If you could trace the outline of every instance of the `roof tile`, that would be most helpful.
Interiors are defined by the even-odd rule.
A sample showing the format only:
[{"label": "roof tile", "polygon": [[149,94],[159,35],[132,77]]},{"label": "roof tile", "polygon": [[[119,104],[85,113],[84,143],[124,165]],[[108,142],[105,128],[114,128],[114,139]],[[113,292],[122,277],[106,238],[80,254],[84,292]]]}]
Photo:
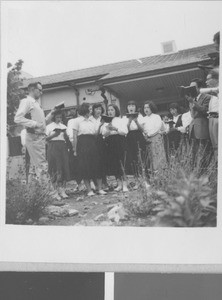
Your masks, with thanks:
[{"label": "roof tile", "polygon": [[115,63],[99,66],[78,70],[71,71],[63,73],[55,74],[51,75],[32,78],[24,81],[24,86],[27,86],[30,82],[40,81],[44,85],[48,85],[70,81],[74,82],[78,80],[82,80],[91,78],[104,79],[114,79],[117,77],[144,72],[147,72],[170,67],[174,66],[178,66],[195,62],[200,62],[208,59],[207,54],[215,51],[214,44],[208,45],[182,50],[175,53],[162,55],[157,55],[148,57],[140,58],[142,64],[135,59],[121,62]]}]

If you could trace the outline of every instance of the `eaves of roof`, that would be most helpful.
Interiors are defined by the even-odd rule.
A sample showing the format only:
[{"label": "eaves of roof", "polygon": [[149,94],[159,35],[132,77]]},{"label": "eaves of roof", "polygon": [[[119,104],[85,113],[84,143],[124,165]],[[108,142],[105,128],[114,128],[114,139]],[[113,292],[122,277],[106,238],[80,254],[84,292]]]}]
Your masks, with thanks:
[{"label": "eaves of roof", "polygon": [[32,78],[24,81],[23,85],[26,87],[29,83],[39,81],[46,87],[58,86],[64,84],[78,84],[91,81],[106,83],[112,81],[117,81],[122,78],[131,77],[137,77],[153,73],[158,74],[167,70],[188,68],[199,63],[208,63],[210,60],[207,54],[214,51],[214,44],[182,50],[175,53],[164,55],[158,55],[142,58],[138,60],[135,59],[121,62],[84,69],[51,75]]}]

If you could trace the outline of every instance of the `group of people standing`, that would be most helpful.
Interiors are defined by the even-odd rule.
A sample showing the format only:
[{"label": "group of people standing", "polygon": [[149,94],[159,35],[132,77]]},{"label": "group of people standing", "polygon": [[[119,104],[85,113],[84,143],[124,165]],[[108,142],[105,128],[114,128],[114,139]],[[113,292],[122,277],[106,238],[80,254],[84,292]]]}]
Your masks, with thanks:
[{"label": "group of people standing", "polygon": [[[157,112],[157,106],[151,101],[145,102],[139,113],[136,101],[129,101],[126,108],[127,114],[121,118],[119,107],[113,104],[109,104],[105,115],[103,103],[98,103],[93,105],[83,104],[78,108],[78,117],[69,120],[66,125],[63,121],[63,111],[55,108],[45,117],[44,112],[39,102],[43,89],[42,84],[38,82],[29,84],[27,97],[21,100],[14,119],[15,123],[22,125],[26,128],[24,142],[26,150],[35,169],[36,176],[43,182],[47,180],[49,173],[51,185],[51,195],[58,201],[68,197],[65,191],[66,182],[74,178],[79,186],[83,179],[87,191],[87,195],[91,197],[95,194],[91,187],[92,180],[99,195],[104,195],[108,192],[107,176],[115,176],[117,183],[116,191],[128,192],[127,174],[138,176],[141,164],[145,163],[145,172],[148,177],[150,173],[157,174],[161,168],[166,168],[171,154],[175,154],[185,136],[189,144],[193,142],[195,155],[200,145],[205,147],[207,156],[213,148],[213,156],[216,163],[218,156],[218,131],[219,109],[219,61],[209,73],[205,83],[199,78],[191,80],[190,86],[195,86],[197,96],[193,97],[189,95],[185,96],[189,108],[183,115],[177,103],[171,103],[169,107],[170,116],[166,114],[161,117]],[[215,46],[219,49],[219,32],[214,37]]]},{"label": "group of people standing", "polygon": [[[140,166],[144,161],[148,172],[157,172],[161,168],[165,168],[172,150],[176,151],[185,135],[190,140],[194,141],[196,146],[202,144],[207,145],[210,141],[213,147],[215,160],[217,160],[218,150],[218,126],[219,102],[218,93],[212,95],[206,94],[206,89],[202,89],[204,83],[199,79],[193,79],[190,85],[195,85],[198,96],[194,99],[188,95],[186,98],[189,104],[189,110],[181,115],[178,103],[171,103],[169,107],[170,116],[165,115],[161,117],[157,112],[157,106],[151,101],[146,101],[139,113],[136,101],[129,101],[126,108],[127,114],[121,118],[119,107],[110,103],[107,108],[107,115],[105,115],[103,103],[98,103],[93,105],[83,104],[78,108],[78,117],[69,120],[66,126],[63,121],[63,111],[55,108],[45,117],[42,109],[37,101],[42,93],[42,86],[40,82],[29,85],[29,96],[21,101],[20,105],[15,117],[15,122],[26,126],[26,134],[25,145],[33,164],[37,166],[36,170],[39,175],[49,173],[54,187],[54,191],[57,199],[66,198],[65,183],[71,179],[75,179],[79,185],[83,179],[89,197],[95,194],[91,187],[91,181],[93,181],[99,195],[105,195],[108,189],[107,176],[115,176],[117,183],[116,191],[128,192],[126,175],[133,175],[138,176]],[[206,83],[209,88],[219,87],[219,72],[212,70],[207,77]],[[48,165],[45,158],[45,146],[47,155]],[[168,144],[166,149],[166,135]]]},{"label": "group of people standing", "polygon": [[[93,104],[91,113],[89,104],[82,104],[77,111],[79,116],[68,121],[66,132],[60,132],[59,137],[63,136],[63,142],[67,140],[66,134],[68,135],[69,151],[76,159],[71,158],[69,165],[70,170],[78,184],[83,180],[86,187],[88,196],[93,196],[94,192],[91,187],[90,181],[93,181],[97,189],[98,194],[105,195],[108,189],[107,176],[115,176],[117,183],[116,191],[128,192],[127,181],[126,175],[138,175],[139,159],[140,156],[143,160],[148,152],[149,169],[156,171],[166,163],[166,159],[161,131],[162,125],[161,117],[156,113],[157,109],[153,102],[144,102],[144,116],[137,112],[137,105],[135,101],[129,101],[127,105],[127,112],[126,116],[121,117],[119,107],[113,104],[108,105],[107,114],[104,118],[104,108],[101,103]],[[51,129],[48,133],[47,140],[52,142],[56,140],[54,130],[56,124],[48,125]],[[60,121],[57,125],[61,126],[62,115],[62,111],[54,111],[55,118]],[[56,156],[52,147],[48,147],[47,153],[49,162],[51,161],[51,156]],[[62,164],[61,159],[62,155],[57,155],[57,158],[61,164],[65,169],[66,163]],[[66,149],[67,153],[65,161],[67,161],[68,153]]]},{"label": "group of people standing", "polygon": [[197,96],[192,98],[190,95],[185,96],[189,107],[188,111],[182,114],[181,109],[178,104],[174,103],[170,104],[170,111],[172,118],[170,121],[167,115],[163,115],[164,129],[167,135],[165,139],[165,148],[176,150],[186,137],[186,142],[192,143],[193,156],[194,160],[199,153],[198,150],[202,149],[202,167],[206,169],[212,159],[217,163],[218,157],[218,131],[219,109],[219,70],[214,67],[208,74],[205,82],[198,78],[192,79],[190,85],[195,87]]}]

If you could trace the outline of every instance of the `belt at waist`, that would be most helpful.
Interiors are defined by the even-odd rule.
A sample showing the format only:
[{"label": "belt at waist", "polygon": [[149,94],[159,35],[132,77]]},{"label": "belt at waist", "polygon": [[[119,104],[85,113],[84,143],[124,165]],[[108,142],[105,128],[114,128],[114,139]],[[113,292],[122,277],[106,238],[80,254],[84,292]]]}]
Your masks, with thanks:
[{"label": "belt at waist", "polygon": [[209,112],[208,114],[209,118],[219,118],[219,113],[217,112]]},{"label": "belt at waist", "polygon": [[26,132],[30,134],[41,135],[46,135],[45,132],[39,132],[37,131],[33,128],[26,128]]}]

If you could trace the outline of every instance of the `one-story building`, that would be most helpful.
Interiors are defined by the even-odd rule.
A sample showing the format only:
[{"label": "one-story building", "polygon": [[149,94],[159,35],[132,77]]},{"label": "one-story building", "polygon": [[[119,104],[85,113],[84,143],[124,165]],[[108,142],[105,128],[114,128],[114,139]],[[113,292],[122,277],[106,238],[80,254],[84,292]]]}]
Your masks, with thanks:
[{"label": "one-story building", "polygon": [[136,59],[84,69],[40,77],[31,78],[24,81],[24,87],[27,87],[29,83],[38,81],[42,83],[44,91],[41,101],[42,106],[46,113],[57,104],[64,100],[67,109],[73,108],[83,103],[95,103],[105,101],[116,104],[120,107],[122,115],[125,111],[126,101],[135,100],[140,107],[144,101],[151,100],[155,102],[160,112],[166,111],[170,102],[178,102],[183,105],[183,100],[180,96],[178,86],[184,86],[189,85],[192,78],[200,78],[205,79],[206,74],[198,65],[208,65],[212,63],[212,59],[207,54],[216,52],[214,44],[207,45],[174,52]]}]

